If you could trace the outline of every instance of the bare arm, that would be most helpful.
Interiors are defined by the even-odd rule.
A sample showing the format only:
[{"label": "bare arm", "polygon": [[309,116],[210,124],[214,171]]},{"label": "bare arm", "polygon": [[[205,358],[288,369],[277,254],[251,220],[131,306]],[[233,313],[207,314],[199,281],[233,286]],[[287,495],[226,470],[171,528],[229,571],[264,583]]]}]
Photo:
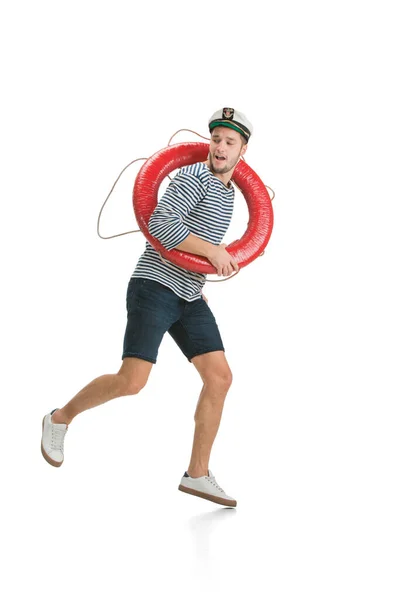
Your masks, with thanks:
[{"label": "bare arm", "polygon": [[225,249],[227,244],[215,245],[200,238],[190,233],[185,240],[174,248],[181,251],[187,252],[206,257],[216,269],[219,276],[230,276],[234,271],[238,271],[239,267],[230,254]]}]

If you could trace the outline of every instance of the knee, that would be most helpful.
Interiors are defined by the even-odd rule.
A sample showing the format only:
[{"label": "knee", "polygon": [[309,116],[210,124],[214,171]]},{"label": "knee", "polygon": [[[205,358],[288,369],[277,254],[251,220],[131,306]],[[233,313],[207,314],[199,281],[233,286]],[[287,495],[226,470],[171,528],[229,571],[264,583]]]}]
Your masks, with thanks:
[{"label": "knee", "polygon": [[122,395],[126,396],[131,395],[136,395],[145,387],[147,380],[144,380],[136,378],[135,379],[123,378],[122,387],[123,391]]},{"label": "knee", "polygon": [[215,390],[221,393],[227,393],[232,384],[233,376],[232,378],[232,373],[228,367],[223,370],[213,371],[207,374],[205,381],[206,386]]},{"label": "knee", "polygon": [[145,387],[151,370],[152,364],[132,357],[133,358],[125,358],[117,375],[119,383],[120,394],[121,396],[136,395]]}]

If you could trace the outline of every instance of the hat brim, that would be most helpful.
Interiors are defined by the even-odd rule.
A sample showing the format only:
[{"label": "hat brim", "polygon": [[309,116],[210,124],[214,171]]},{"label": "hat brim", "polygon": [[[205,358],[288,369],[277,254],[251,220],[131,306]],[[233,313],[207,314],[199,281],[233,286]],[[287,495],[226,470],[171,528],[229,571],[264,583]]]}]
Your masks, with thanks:
[{"label": "hat brim", "polygon": [[209,128],[210,132],[215,128],[219,126],[222,126],[230,128],[236,131],[245,137],[246,141],[248,141],[250,136],[250,132],[247,131],[243,128],[235,123],[231,121],[224,120],[220,119],[222,120],[216,120],[212,121],[209,125]]}]

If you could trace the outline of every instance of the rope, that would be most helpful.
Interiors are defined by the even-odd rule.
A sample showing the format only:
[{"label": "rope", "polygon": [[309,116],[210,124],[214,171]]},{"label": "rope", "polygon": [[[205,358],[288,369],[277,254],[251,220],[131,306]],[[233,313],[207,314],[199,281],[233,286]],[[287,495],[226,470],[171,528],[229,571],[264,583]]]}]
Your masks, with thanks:
[{"label": "rope", "polygon": [[235,276],[240,272],[240,268],[239,270],[235,272],[229,276],[223,279],[215,280],[207,278],[206,279],[205,281],[208,283],[217,283],[224,282],[228,280],[233,278]]},{"label": "rope", "polygon": [[99,227],[101,215],[106,203],[111,195],[117,183],[124,172],[129,166],[138,161],[143,160],[147,160],[147,158],[139,158],[130,162],[121,172],[114,183],[111,189],[102,206],[98,217],[97,226],[97,232],[100,238],[105,239],[109,239],[113,238],[132,233],[140,232],[140,229],[136,230],[128,231],[123,233],[117,234],[110,236],[102,236],[99,231]]},{"label": "rope", "polygon": [[210,138],[205,137],[192,130],[188,129],[180,129],[173,134],[168,143],[168,146],[170,146],[172,139],[179,133],[183,131],[186,131],[192,133],[205,140],[210,141]]}]

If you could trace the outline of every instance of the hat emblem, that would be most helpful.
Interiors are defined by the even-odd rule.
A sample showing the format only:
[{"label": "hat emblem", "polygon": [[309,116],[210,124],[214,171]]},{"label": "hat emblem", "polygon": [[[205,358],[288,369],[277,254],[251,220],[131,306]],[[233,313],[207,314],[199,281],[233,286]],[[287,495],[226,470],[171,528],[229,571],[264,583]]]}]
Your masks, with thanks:
[{"label": "hat emblem", "polygon": [[224,119],[228,119],[229,120],[233,119],[234,113],[234,109],[232,108],[223,108],[223,110],[222,115]]}]

